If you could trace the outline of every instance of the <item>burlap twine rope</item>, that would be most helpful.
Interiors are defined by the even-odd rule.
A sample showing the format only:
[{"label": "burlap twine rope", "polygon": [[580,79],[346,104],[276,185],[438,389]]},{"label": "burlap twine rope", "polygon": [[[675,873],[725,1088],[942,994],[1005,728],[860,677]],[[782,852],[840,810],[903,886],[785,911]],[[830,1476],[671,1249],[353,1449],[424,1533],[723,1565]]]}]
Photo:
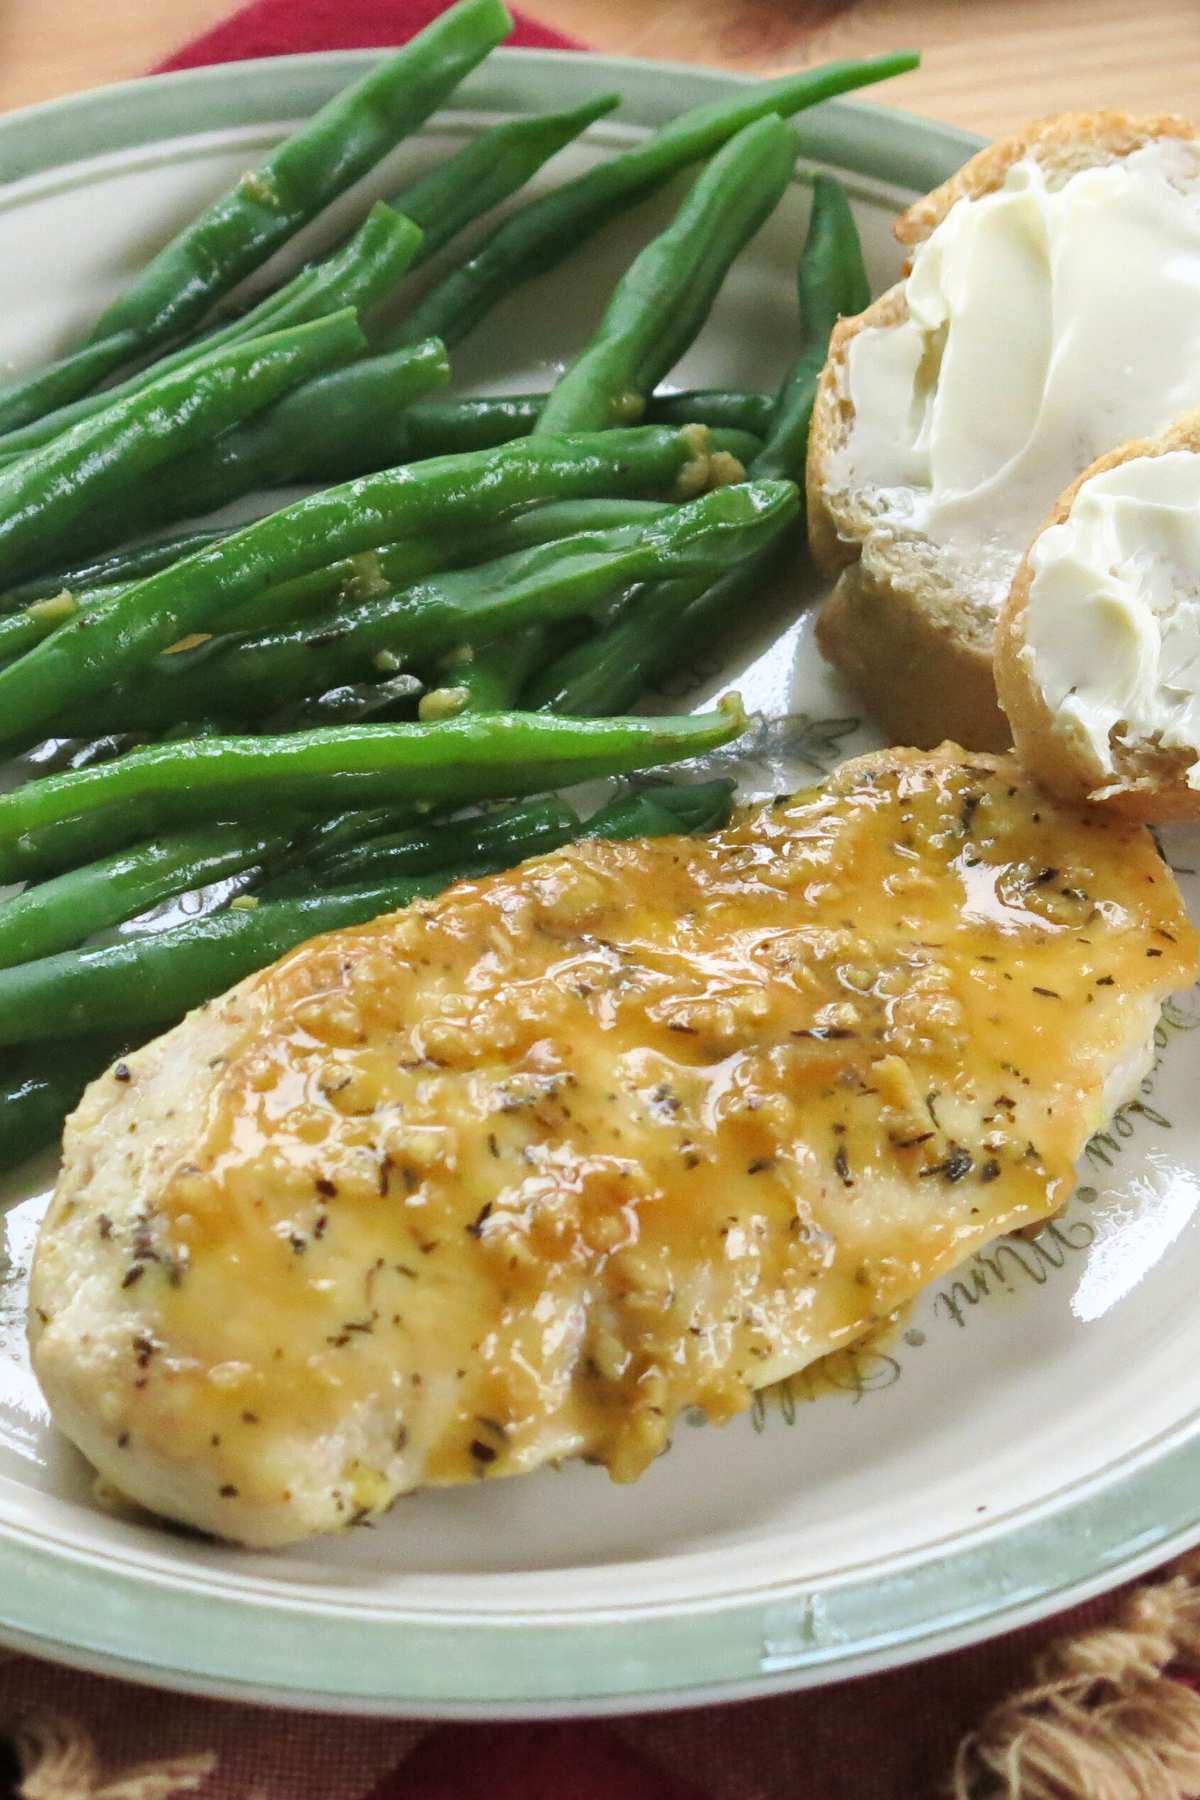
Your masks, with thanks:
[{"label": "burlap twine rope", "polygon": [[1034,1684],[995,1707],[959,1747],[950,1788],[954,1800],[1192,1800],[1200,1794],[1200,1695],[1166,1674],[1200,1677],[1200,1550],[1179,1559],[1165,1580],[1136,1589],[1122,1599],[1111,1622],[1101,1628],[1056,1640],[1036,1659]]},{"label": "burlap twine rope", "polygon": [[154,1761],[132,1767],[111,1780],[102,1781],[98,1758],[89,1735],[78,1722],[46,1710],[25,1709],[9,1720],[0,1719],[0,1736],[6,1737],[15,1750],[20,1776],[17,1800],[167,1800],[199,1789],[216,1765],[216,1754],[208,1753]]},{"label": "burlap twine rope", "polygon": [[[1054,1641],[1036,1660],[1034,1683],[994,1708],[960,1744],[948,1790],[954,1800],[1197,1800],[1200,1795],[1200,1694],[1172,1676],[1200,1678],[1200,1549],[1180,1559],[1165,1578],[1124,1595],[1109,1625]],[[14,1746],[21,1777],[17,1800],[170,1800],[200,1788],[217,1765],[215,1753],[203,1753],[141,1764],[105,1781],[89,1734],[77,1722],[46,1710],[26,1709],[0,1723],[0,1735]]]}]

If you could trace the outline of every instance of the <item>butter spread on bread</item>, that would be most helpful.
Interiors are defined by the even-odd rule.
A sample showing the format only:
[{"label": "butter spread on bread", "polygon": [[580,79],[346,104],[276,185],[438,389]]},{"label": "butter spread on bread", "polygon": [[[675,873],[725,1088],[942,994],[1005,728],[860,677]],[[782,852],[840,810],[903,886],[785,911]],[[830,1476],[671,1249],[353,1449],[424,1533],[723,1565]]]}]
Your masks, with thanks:
[{"label": "butter spread on bread", "polygon": [[473,1483],[581,1455],[630,1480],[666,1448],[677,1414],[696,1405],[721,1422],[748,1406],[754,1391],[857,1339],[998,1234],[1035,1223],[1064,1203],[1083,1144],[1145,1073],[1162,1000],[1195,977],[1199,950],[1172,876],[1144,829],[1060,806],[1030,785],[1015,762],[943,749],[877,753],[846,764],[819,789],[749,811],[712,838],[580,844],[301,947],[136,1053],[91,1087],[66,1131],[64,1167],[37,1249],[30,1294],[34,1364],[57,1420],[116,1489],[169,1516],[252,1545],[274,1545],[355,1522],[420,1484]]},{"label": "butter spread on bread", "polygon": [[968,742],[995,746],[1007,735],[994,693],[989,659],[996,617],[1028,542],[1061,491],[1095,458],[1132,437],[1158,431],[1200,402],[1200,147],[1181,121],[1137,122],[1099,115],[1056,122],[980,155],[945,191],[948,205],[923,204],[927,229],[915,246],[906,280],[835,334],[816,412],[810,468],[815,548],[828,567],[852,565],[819,628],[822,646],[857,682],[893,734],[923,743],[951,729]]},{"label": "butter spread on bread", "polygon": [[1200,815],[1200,416],[1193,415],[1156,440],[1138,440],[1087,470],[1056,506],[1019,570],[997,634],[997,680],[1020,753],[1037,778],[1061,794],[1105,803],[1149,821]]}]

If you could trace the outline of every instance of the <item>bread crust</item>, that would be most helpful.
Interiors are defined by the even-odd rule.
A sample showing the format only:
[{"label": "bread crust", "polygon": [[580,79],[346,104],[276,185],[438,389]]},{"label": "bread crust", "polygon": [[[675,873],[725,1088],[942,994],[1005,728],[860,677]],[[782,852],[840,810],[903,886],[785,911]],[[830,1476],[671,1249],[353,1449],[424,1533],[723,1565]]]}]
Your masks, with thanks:
[{"label": "bread crust", "polygon": [[951,738],[969,750],[1003,752],[1012,742],[1008,720],[997,702],[990,649],[966,638],[944,612],[923,603],[912,587],[860,557],[844,568],[817,621],[816,636],[821,652],[845,674],[873,718],[894,743],[930,749]]},{"label": "bread crust", "polygon": [[928,237],[959,199],[980,197],[999,188],[1011,166],[1032,154],[1044,166],[1066,176],[1128,155],[1148,143],[1167,136],[1192,141],[1198,134],[1195,123],[1178,114],[1136,115],[1116,108],[1046,115],[980,151],[953,176],[900,215],[893,228],[898,241],[907,248]]},{"label": "bread crust", "polygon": [[1187,784],[1186,773],[1200,753],[1146,744],[1127,746],[1113,742],[1116,775],[1101,769],[1085,745],[1059,729],[1040,686],[1022,657],[1026,642],[1026,619],[1033,572],[1030,553],[1044,531],[1067,520],[1080,489],[1092,478],[1135,458],[1154,457],[1182,449],[1200,455],[1200,412],[1192,412],[1156,438],[1134,440],[1098,459],[1062,494],[1044,520],[1014,578],[996,629],[995,674],[1000,701],[1010,721],[1016,751],[1027,772],[1042,786],[1064,800],[1099,804],[1107,812],[1138,823],[1161,823],[1200,819],[1200,792]]},{"label": "bread crust", "polygon": [[[846,444],[854,419],[847,381],[849,347],[862,330],[899,325],[909,316],[902,283],[895,285],[859,315],[838,321],[816,390],[808,449],[806,477],[809,544],[818,566],[839,581],[818,622],[817,637],[823,652],[844,674],[894,740],[929,748],[949,734],[969,749],[999,749],[1011,742],[1009,725],[997,699],[990,634],[973,618],[958,636],[945,625],[946,604],[919,575],[916,563],[900,568],[878,566],[855,582],[847,574],[876,534],[876,521],[858,492],[837,488],[832,479],[833,458]],[[1194,124],[1177,115],[1138,116],[1112,109],[1045,117],[978,153],[956,174],[900,216],[893,229],[900,243],[910,247],[926,239],[960,198],[977,198],[998,188],[1013,164],[1030,155],[1065,177],[1118,158],[1164,136],[1193,143],[1200,134]]]}]

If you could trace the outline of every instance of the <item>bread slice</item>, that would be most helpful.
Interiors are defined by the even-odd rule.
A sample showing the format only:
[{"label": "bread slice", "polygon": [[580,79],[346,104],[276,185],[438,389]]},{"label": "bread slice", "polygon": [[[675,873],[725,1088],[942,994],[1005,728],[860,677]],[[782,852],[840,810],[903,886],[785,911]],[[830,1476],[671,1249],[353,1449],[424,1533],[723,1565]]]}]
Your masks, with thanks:
[{"label": "bread slice", "polygon": [[[948,736],[973,749],[1000,750],[1011,741],[1010,727],[997,699],[992,663],[994,631],[1002,592],[973,577],[971,567],[889,515],[883,493],[847,484],[836,463],[851,434],[855,416],[848,388],[849,349],[860,331],[898,326],[910,316],[903,282],[879,297],[864,313],[837,324],[817,391],[809,443],[807,480],[810,544],[818,564],[838,581],[818,620],[817,639],[824,654],[844,672],[893,741],[929,747]],[[914,247],[927,239],[959,200],[978,198],[1001,187],[1011,166],[1027,158],[1038,161],[1054,188],[1086,169],[1114,162],[1164,137],[1196,144],[1200,134],[1188,120],[1172,115],[1139,118],[1114,110],[1047,118],[977,154],[959,173],[899,217],[894,229],[901,244]]]},{"label": "bread slice", "polygon": [[[1094,462],[1057,501],[1018,569],[996,629],[995,670],[999,698],[1010,721],[1016,750],[1027,772],[1043,786],[1063,799],[1094,802],[1125,818],[1147,824],[1200,818],[1200,790],[1188,784],[1188,771],[1200,761],[1200,745],[1166,746],[1134,721],[1121,721],[1107,734],[1112,767],[1104,767],[1086,737],[1048,703],[1042,672],[1028,635],[1030,592],[1035,577],[1034,554],[1049,529],[1069,521],[1078,495],[1094,478],[1134,461],[1180,451],[1200,459],[1200,412],[1192,413],[1156,438],[1135,440]],[[1191,599],[1200,589],[1200,561],[1189,584]]]}]

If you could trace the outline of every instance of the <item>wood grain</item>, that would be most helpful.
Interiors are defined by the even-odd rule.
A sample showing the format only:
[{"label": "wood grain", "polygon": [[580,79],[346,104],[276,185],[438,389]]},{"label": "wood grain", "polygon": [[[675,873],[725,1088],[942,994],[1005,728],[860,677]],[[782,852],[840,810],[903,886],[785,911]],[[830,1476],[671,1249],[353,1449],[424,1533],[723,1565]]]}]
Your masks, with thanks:
[{"label": "wood grain", "polygon": [[81,0],[0,0],[0,111],[135,77],[231,9],[227,0]]},{"label": "wood grain", "polygon": [[539,15],[606,51],[774,73],[833,56],[860,55],[911,45],[923,50],[922,69],[868,96],[991,135],[1001,134],[1042,113],[1117,104],[1134,110],[1200,112],[1200,4],[1195,0],[933,0],[864,0],[842,6],[811,0],[553,0],[538,0]]},{"label": "wood grain", "polygon": [[[995,0],[580,0],[530,0],[529,11],[605,51],[772,73],[832,56],[857,55],[914,43],[926,53],[923,69],[871,97],[995,135],[1039,113],[1109,104],[1200,113],[1200,3],[1190,0]],[[229,10],[228,0],[35,0],[0,0],[0,111],[133,76]]]}]

